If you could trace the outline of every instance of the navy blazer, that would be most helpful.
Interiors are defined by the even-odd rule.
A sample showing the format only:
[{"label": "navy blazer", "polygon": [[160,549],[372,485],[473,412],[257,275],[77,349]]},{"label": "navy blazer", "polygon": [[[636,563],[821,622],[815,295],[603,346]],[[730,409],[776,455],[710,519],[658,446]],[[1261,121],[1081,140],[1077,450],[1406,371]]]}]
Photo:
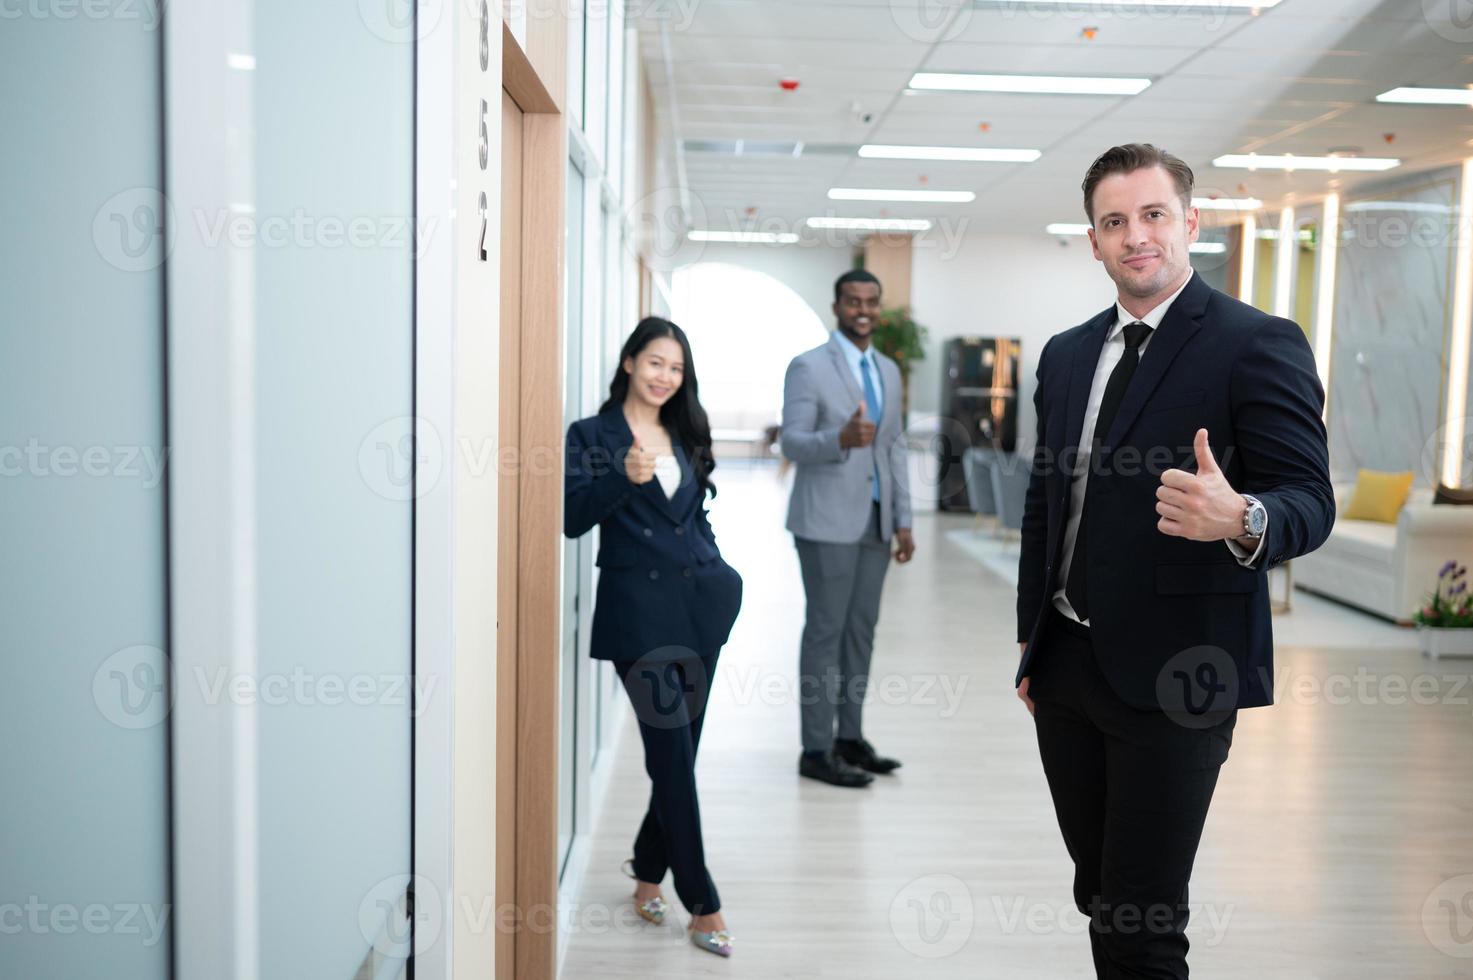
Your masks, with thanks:
[{"label": "navy blazer", "polygon": [[[1194,274],[1151,338],[1087,478],[1088,576],[1093,647],[1103,673],[1120,698],[1138,708],[1173,710],[1164,695],[1196,697],[1214,691],[1235,708],[1272,703],[1273,650],[1266,570],[1321,546],[1336,517],[1322,413],[1324,397],[1311,350],[1301,329],[1290,320],[1273,317],[1215,290]],[[1027,676],[1035,637],[1056,589],[1074,465],[1090,388],[1105,338],[1118,317],[1114,307],[1050,339],[1040,357],[1035,403],[1039,428],[1023,518],[1017,610],[1018,640],[1028,644],[1015,680]],[[1255,569],[1241,566],[1222,541],[1196,542],[1159,531],[1156,491],[1165,468],[1195,470],[1194,433],[1205,426],[1214,456],[1233,489],[1259,497],[1269,516],[1266,538]]]},{"label": "navy blazer", "polygon": [[596,563],[600,570],[592,627],[591,656],[612,661],[667,660],[714,653],[725,643],[741,606],[741,576],[721,559],[687,449],[673,447],[682,473],[677,492],[668,499],[657,478],[639,486],[628,481],[622,464],[634,441],[621,406],[614,406],[595,416],[574,422],[568,431],[566,446],[564,532],[573,539],[599,525],[602,537]]}]

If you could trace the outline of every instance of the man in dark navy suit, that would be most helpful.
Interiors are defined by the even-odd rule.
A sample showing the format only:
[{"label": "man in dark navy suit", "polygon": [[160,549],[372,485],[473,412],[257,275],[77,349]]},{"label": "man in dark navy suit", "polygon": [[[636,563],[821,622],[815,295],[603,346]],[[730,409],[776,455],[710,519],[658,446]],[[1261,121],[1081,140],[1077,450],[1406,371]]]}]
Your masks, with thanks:
[{"label": "man in dark navy suit", "polygon": [[1035,394],[1038,428],[1023,522],[1017,612],[1021,660],[1016,677],[1017,693],[1033,714],[1042,761],[1066,846],[1075,866],[1074,901],[1087,916],[1098,978],[1187,978],[1187,884],[1219,770],[1228,753],[1238,708],[1271,704],[1274,669],[1266,570],[1321,545],[1334,523],[1321,386],[1310,347],[1296,324],[1263,313],[1208,286],[1189,266],[1189,245],[1199,236],[1191,170],[1183,161],[1146,143],[1114,147],[1095,160],[1082,183],[1093,251],[1117,286],[1118,302],[1086,323],[1052,337],[1041,353]]}]

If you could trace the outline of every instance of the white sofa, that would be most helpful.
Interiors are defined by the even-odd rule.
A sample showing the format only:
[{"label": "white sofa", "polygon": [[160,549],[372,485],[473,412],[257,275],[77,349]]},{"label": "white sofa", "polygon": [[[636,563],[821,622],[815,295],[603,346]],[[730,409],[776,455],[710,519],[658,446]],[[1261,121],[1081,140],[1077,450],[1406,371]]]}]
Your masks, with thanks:
[{"label": "white sofa", "polygon": [[[1413,489],[1395,524],[1339,518],[1328,540],[1315,552],[1292,560],[1294,585],[1405,624],[1434,587],[1438,570],[1449,558],[1473,567],[1473,506],[1433,505],[1431,489]],[[1338,514],[1342,514],[1354,488],[1353,484],[1338,484],[1334,486]]]}]

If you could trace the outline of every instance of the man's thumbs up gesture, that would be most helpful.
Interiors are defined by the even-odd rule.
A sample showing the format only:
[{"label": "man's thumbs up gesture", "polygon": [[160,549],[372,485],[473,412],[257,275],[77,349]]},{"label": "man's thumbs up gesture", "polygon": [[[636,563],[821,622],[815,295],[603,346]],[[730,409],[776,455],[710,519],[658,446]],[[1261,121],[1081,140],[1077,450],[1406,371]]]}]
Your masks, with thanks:
[{"label": "man's thumbs up gesture", "polygon": [[851,448],[868,446],[873,442],[876,431],[876,424],[867,418],[865,402],[861,402],[856,411],[840,431],[839,436],[839,441],[841,448]]},{"label": "man's thumbs up gesture", "polygon": [[1246,499],[1229,485],[1210,449],[1207,429],[1198,429],[1194,441],[1197,469],[1195,474],[1178,469],[1169,469],[1162,474],[1157,493],[1158,528],[1164,533],[1197,541],[1212,541],[1244,538],[1244,515],[1247,505]]}]

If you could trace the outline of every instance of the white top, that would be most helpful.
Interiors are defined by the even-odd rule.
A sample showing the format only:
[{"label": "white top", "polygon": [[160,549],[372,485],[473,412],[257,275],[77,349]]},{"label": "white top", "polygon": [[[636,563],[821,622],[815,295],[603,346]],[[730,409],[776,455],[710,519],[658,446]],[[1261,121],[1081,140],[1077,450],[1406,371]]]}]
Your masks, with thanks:
[{"label": "white top", "polygon": [[672,498],[681,483],[681,471],[675,456],[667,454],[656,455],[655,466],[655,475],[665,493],[667,499]]},{"label": "white top", "polygon": [[[1094,431],[1109,376],[1125,353],[1124,326],[1139,321],[1153,328],[1138,350],[1142,360],[1153,336],[1172,304],[1195,274],[1189,276],[1171,296],[1140,318],[1133,317],[1116,301],[1117,318],[1106,338],[1095,371],[1086,408],[1078,451],[1077,472],[1082,474],[1072,482],[1068,519],[1065,526],[1062,553],[1057,576],[1058,587],[1052,597],[1054,607],[1065,616],[1077,622],[1081,621],[1066,598],[1064,585],[1068,580],[1084,500],[1093,440],[1089,437]],[[1266,530],[1255,551],[1251,555],[1230,539],[1224,542],[1242,565],[1251,567],[1261,551],[1267,536]]]}]

